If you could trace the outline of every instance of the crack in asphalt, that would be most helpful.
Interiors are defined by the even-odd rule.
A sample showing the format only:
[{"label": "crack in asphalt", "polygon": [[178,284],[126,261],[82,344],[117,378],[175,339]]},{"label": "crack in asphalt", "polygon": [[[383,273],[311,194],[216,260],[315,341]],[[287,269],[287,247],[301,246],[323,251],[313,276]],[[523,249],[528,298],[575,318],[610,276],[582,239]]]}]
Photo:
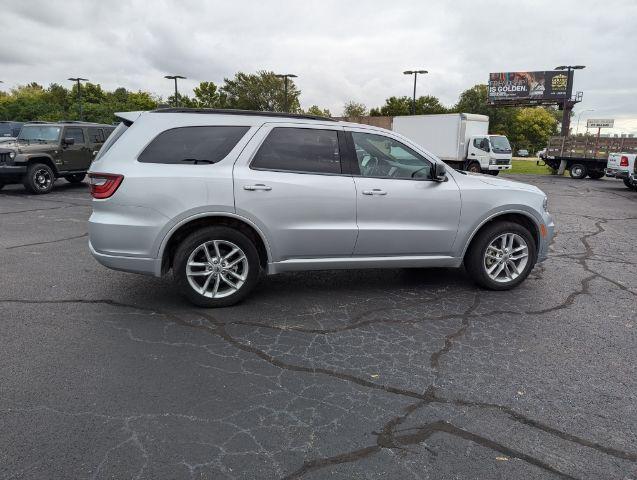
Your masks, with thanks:
[{"label": "crack in asphalt", "polygon": [[49,241],[37,242],[25,244],[17,245],[6,247],[6,250],[8,250],[27,247],[34,246],[49,244],[62,242],[87,237],[89,233],[82,233],[84,234],[53,240]]}]

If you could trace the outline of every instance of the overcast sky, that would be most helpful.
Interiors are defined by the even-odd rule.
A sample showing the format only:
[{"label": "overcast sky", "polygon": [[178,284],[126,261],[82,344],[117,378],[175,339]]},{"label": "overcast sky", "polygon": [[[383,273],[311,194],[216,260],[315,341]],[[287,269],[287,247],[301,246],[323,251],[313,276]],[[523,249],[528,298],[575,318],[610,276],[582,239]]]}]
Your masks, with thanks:
[{"label": "overcast sky", "polygon": [[219,82],[238,71],[251,72],[263,69],[297,74],[303,108],[316,103],[339,115],[346,100],[356,100],[370,107],[381,105],[389,95],[411,95],[412,81],[401,71],[414,68],[430,70],[419,82],[418,94],[436,94],[446,106],[456,103],[459,93],[477,83],[486,83],[489,72],[536,70],[548,70],[563,64],[583,64],[588,68],[575,74],[574,91],[584,90],[584,101],[575,108],[576,113],[589,109],[581,118],[616,118],[616,131],[637,133],[637,0],[614,1],[584,0],[563,1],[515,0],[502,1],[346,0],[229,1],[151,0],[132,1],[93,0],[0,0],[3,28],[0,56],[2,89],[33,81],[46,85],[53,82],[65,83],[68,76],[84,76],[106,88],[144,89],[167,98],[173,85],[162,77],[166,74],[181,74],[189,78],[180,84],[180,90],[189,95],[200,80]]}]

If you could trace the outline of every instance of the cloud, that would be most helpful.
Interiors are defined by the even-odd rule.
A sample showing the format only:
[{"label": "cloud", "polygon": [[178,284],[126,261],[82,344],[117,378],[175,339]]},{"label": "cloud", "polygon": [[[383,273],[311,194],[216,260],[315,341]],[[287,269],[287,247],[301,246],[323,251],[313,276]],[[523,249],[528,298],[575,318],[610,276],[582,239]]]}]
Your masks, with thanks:
[{"label": "cloud", "polygon": [[637,3],[631,0],[606,3],[589,0],[556,1],[536,0],[524,2],[467,0],[440,2],[371,0],[352,2],[333,0],[210,1],[142,0],[122,2],[68,0],[63,3],[33,0],[26,2],[10,2],[3,8],[4,42],[0,43],[1,78],[8,86],[35,81],[45,84],[64,83],[69,76],[82,75],[109,88],[145,89],[167,97],[173,86],[162,76],[175,73],[189,77],[179,85],[187,93],[202,80],[221,82],[238,71],[274,70],[296,73],[303,106],[317,104],[339,114],[348,99],[364,102],[368,107],[380,105],[390,95],[411,95],[411,79],[401,74],[404,69],[425,68],[431,73],[419,79],[418,93],[437,95],[447,106],[455,103],[462,90],[486,81],[490,71],[543,70],[567,63],[585,64],[587,68],[576,73],[575,90],[584,90],[584,101],[576,110],[593,108],[598,115],[627,119],[624,124],[633,130],[637,116],[637,97],[634,86],[637,57],[631,50],[634,28],[627,19],[637,18]]}]

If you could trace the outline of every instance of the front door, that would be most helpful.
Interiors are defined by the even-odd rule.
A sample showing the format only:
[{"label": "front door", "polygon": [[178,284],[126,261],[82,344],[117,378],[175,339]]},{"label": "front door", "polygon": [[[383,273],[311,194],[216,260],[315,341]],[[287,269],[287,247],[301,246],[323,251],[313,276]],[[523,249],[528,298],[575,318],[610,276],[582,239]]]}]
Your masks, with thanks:
[{"label": "front door", "polygon": [[342,168],[339,140],[344,141],[343,128],[337,125],[306,125],[277,123],[264,125],[254,137],[238,159],[233,170],[236,213],[252,221],[264,232],[269,242],[274,262],[295,258],[330,257],[351,256],[357,236],[356,217],[356,197],[354,183],[351,175],[345,174]]},{"label": "front door", "polygon": [[[72,171],[77,170],[88,170],[92,157],[83,128],[79,127],[65,127],[62,135],[61,154],[64,170]],[[71,138],[75,141],[71,144],[64,143],[67,138]]]},{"label": "front door", "polygon": [[354,254],[362,256],[414,255],[446,256],[450,254],[457,233],[461,203],[459,190],[453,178],[443,183],[431,180],[433,161],[397,139],[388,136],[352,129],[351,137],[355,153],[353,166],[357,195],[357,223],[359,231]]}]

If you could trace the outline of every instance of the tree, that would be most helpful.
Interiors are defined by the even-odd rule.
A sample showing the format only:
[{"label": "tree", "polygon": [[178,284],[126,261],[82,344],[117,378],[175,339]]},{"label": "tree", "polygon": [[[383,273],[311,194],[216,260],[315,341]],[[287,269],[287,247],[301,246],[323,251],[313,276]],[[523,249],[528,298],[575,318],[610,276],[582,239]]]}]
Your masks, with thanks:
[{"label": "tree", "polygon": [[[224,79],[224,84],[220,89],[226,97],[225,104],[227,108],[232,108],[249,110],[281,112],[285,111],[286,100],[284,79],[277,77],[274,72],[260,71],[255,74],[237,73],[233,79]],[[292,79],[288,79],[287,100],[289,112],[301,112],[299,98],[300,92]]]},{"label": "tree", "polygon": [[305,113],[312,115],[327,117],[331,117],[331,113],[330,113],[329,109],[322,109],[318,106],[317,105],[313,105],[307,109]]},{"label": "tree", "polygon": [[365,105],[361,103],[358,103],[354,101],[349,101],[344,105],[343,117],[362,117],[367,115],[367,109]]},{"label": "tree", "polygon": [[532,151],[538,150],[547,145],[549,137],[557,134],[557,121],[553,113],[545,108],[541,107],[532,107],[530,108],[521,108],[516,111],[514,116],[509,135],[512,142],[517,148],[526,148]]},{"label": "tree", "polygon": [[[397,97],[393,96],[386,99],[385,104],[379,108],[375,108],[370,111],[370,115],[375,116],[393,116],[410,115],[412,111],[412,98],[407,96]],[[415,110],[417,115],[428,114],[436,114],[445,113],[449,110],[442,105],[438,98],[434,96],[428,95],[418,97],[416,100]]]},{"label": "tree", "polygon": [[226,101],[226,95],[218,89],[217,85],[212,82],[204,81],[199,84],[199,86],[194,88],[194,102],[198,108],[224,108]]},{"label": "tree", "polygon": [[[179,107],[186,108],[194,108],[198,106],[195,100],[192,99],[186,95],[180,93],[175,94],[168,97],[167,102],[170,106],[178,105]],[[177,104],[175,101],[177,98]]]},{"label": "tree", "polygon": [[490,120],[490,133],[506,135],[510,133],[515,111],[515,107],[501,107],[493,106],[488,104],[488,88],[486,84],[478,84],[471,88],[462,92],[457,103],[452,110],[457,113],[467,113],[480,114],[488,116]]}]

